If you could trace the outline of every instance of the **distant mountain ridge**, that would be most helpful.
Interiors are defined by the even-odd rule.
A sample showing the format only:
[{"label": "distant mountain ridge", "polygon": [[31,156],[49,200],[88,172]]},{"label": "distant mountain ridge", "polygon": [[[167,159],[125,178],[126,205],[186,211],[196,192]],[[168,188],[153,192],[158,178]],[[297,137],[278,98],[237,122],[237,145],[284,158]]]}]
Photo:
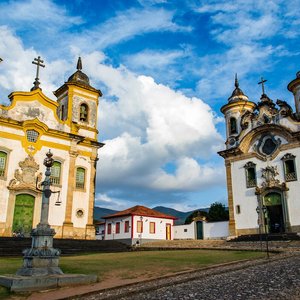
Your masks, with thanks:
[{"label": "distant mountain ridge", "polygon": [[[179,225],[184,224],[185,221],[188,216],[196,210],[199,210],[208,212],[209,208],[201,208],[186,212],[182,212],[175,209],[162,206],[157,206],[153,208],[153,209],[162,213],[173,216],[177,218],[178,219],[174,221],[175,225]],[[94,206],[94,219],[98,221],[103,221],[103,217],[107,215],[113,214],[120,211]]]}]

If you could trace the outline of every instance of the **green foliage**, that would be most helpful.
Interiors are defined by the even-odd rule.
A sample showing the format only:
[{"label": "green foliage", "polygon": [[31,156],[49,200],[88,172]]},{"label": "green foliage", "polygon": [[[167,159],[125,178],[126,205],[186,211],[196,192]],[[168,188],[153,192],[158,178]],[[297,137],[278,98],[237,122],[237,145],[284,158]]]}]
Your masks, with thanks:
[{"label": "green foliage", "polygon": [[229,219],[229,213],[226,209],[224,204],[218,202],[214,202],[216,203],[211,204],[208,214],[208,219],[210,222],[221,221],[228,221]]},{"label": "green foliage", "polygon": [[197,217],[206,217],[208,216],[207,212],[198,210],[197,210],[193,212],[186,218],[186,219],[184,224],[188,224],[192,223],[193,219]]}]

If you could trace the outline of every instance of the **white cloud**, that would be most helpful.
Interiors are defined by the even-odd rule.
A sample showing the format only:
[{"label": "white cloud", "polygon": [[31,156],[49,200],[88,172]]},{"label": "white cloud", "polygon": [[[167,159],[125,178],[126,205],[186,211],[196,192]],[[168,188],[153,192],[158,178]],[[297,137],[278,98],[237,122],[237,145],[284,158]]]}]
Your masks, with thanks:
[{"label": "white cloud", "polygon": [[111,197],[108,195],[104,193],[98,193],[95,198],[95,206],[109,208],[107,209],[120,210],[124,210],[132,206],[136,205],[135,203],[131,203],[131,202],[127,200],[121,199],[115,197]]},{"label": "white cloud", "polygon": [[28,22],[26,24],[27,31],[29,27],[30,28],[36,27],[40,30],[42,29],[49,28],[56,29],[60,27],[69,27],[83,23],[82,17],[73,16],[69,16],[65,7],[56,5],[53,1],[47,0],[40,1],[38,0],[24,0],[22,1],[10,1],[5,3],[0,3],[0,10],[2,15],[5,16],[5,21],[8,23],[13,23],[18,27],[22,27],[24,31],[24,22]]},{"label": "white cloud", "polygon": [[[2,70],[0,77],[0,86],[2,86],[5,91],[1,90],[1,94],[4,98],[12,91],[29,91],[33,85],[36,73],[36,66],[32,64],[33,59],[39,55],[40,55],[43,60],[43,53],[37,53],[37,51],[32,48],[25,48],[21,40],[6,26],[0,26],[0,53],[3,61],[0,67]],[[40,86],[48,97],[53,98],[52,90],[53,91],[57,89],[57,84],[61,84],[65,81],[60,70],[63,69],[67,71],[72,67],[63,60],[56,60],[51,62],[44,61],[46,67],[40,69],[40,80],[41,84]]]},{"label": "white cloud", "polygon": [[[91,51],[91,47],[103,49],[103,48],[132,39],[137,36],[152,32],[165,31],[175,32],[180,31],[192,31],[190,27],[177,25],[173,20],[174,12],[161,9],[147,9],[143,10],[137,9],[128,9],[127,11],[123,11],[119,13],[114,17],[111,18],[101,25],[97,26],[90,30],[86,31],[74,41],[79,45],[86,45]],[[91,43],[85,44],[90,41],[94,41]]]},{"label": "white cloud", "polygon": [[124,58],[126,65],[133,66],[131,67],[138,68],[145,67],[149,69],[155,69],[163,67],[169,66],[174,63],[178,59],[187,56],[187,52],[186,54],[183,50],[171,51],[163,51],[145,50],[143,51],[138,53],[125,56]]},{"label": "white cloud", "polygon": [[[198,98],[190,98],[162,84],[157,84],[150,76],[138,76],[130,72],[124,67],[117,68],[97,63],[97,53],[93,53],[85,58],[87,73],[92,75],[93,79],[102,81],[107,87],[109,94],[115,96],[118,100],[114,102],[110,102],[104,99],[100,103],[100,132],[109,132],[111,138],[105,141],[106,145],[100,150],[99,173],[98,180],[103,185],[129,186],[140,188],[175,191],[190,191],[200,189],[208,184],[222,182],[221,176],[217,176],[222,168],[217,166],[212,167],[204,166],[197,161],[198,159],[207,160],[220,147],[223,142],[215,127],[215,116],[210,107]],[[176,174],[166,174],[162,166],[171,161],[177,164]],[[211,171],[217,169],[215,173]]]}]

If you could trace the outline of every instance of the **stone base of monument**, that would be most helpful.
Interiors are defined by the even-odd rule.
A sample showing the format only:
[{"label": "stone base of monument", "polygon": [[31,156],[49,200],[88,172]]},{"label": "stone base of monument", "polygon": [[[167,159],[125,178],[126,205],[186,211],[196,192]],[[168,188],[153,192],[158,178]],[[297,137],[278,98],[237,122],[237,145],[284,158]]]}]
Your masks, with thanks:
[{"label": "stone base of monument", "polygon": [[77,285],[94,283],[98,280],[96,275],[69,274],[64,274],[60,275],[54,274],[56,275],[38,276],[28,276],[10,275],[6,275],[0,276],[0,285],[8,288],[12,291],[17,292],[25,292],[42,290],[58,288],[60,287]]}]

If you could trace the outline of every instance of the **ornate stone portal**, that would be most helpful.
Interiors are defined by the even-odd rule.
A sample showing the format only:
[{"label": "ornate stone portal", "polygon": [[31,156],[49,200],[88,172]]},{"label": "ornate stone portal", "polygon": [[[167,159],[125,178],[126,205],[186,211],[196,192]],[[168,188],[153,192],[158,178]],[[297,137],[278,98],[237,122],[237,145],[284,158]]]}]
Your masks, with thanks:
[{"label": "ornate stone portal", "polygon": [[[277,171],[277,166],[268,166],[262,169],[262,177],[264,180],[261,185],[261,187],[257,187],[255,192],[258,198],[258,205],[257,210],[259,214],[259,227],[268,225],[266,219],[268,212],[268,207],[275,206],[281,206],[282,212],[281,212],[283,220],[283,227],[285,227],[281,229],[287,232],[290,230],[290,224],[287,206],[287,200],[286,202],[287,197],[286,192],[289,190],[285,182],[280,183],[280,181],[275,177],[279,175],[278,169]],[[272,196],[277,195],[277,199],[269,198]],[[267,215],[262,211],[266,211]],[[266,233],[268,231],[265,229]]]}]

